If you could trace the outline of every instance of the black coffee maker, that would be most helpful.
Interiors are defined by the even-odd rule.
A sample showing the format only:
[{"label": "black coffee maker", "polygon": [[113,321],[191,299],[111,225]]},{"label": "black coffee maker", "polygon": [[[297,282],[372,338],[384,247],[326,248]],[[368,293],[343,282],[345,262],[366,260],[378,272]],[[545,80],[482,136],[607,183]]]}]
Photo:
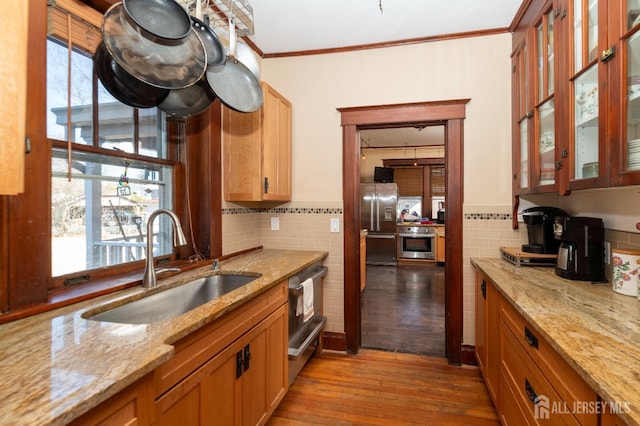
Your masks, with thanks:
[{"label": "black coffee maker", "polygon": [[524,222],[527,226],[528,240],[528,244],[522,244],[522,251],[529,253],[546,254],[557,254],[561,242],[554,238],[554,221],[556,217],[564,217],[569,216],[565,211],[554,207],[538,206],[526,209],[522,213]]},{"label": "black coffee maker", "polygon": [[604,282],[604,228],[602,219],[589,217],[556,217],[554,224],[554,236],[561,243],[558,253],[557,264],[555,271],[557,275],[566,279],[600,282]]}]

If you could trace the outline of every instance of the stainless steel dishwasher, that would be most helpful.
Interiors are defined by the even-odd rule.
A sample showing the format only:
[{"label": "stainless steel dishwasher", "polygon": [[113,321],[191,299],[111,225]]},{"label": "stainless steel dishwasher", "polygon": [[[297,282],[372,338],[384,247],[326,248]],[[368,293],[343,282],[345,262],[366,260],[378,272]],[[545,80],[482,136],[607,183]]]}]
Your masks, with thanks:
[{"label": "stainless steel dishwasher", "polygon": [[[328,268],[323,266],[321,262],[317,262],[291,277],[288,282],[289,292],[288,298],[289,302],[289,315],[288,376],[290,385],[313,354],[318,347],[326,319],[323,315],[323,290],[322,279],[328,273]],[[300,305],[303,301],[305,283],[309,278],[313,283],[313,314],[305,321],[305,315],[300,310]]]}]

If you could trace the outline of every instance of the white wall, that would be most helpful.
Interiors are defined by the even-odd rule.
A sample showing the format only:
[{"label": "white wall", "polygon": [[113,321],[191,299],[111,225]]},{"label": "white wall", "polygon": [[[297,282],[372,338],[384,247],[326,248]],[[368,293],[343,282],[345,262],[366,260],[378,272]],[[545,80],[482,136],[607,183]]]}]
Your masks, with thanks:
[{"label": "white wall", "polygon": [[342,200],[342,137],[339,112],[335,108],[470,98],[464,130],[465,142],[465,201],[477,204],[510,203],[511,189],[510,106],[511,102],[510,63],[511,35],[505,34],[344,53],[268,59],[263,60],[263,78],[293,103],[293,199],[298,200]]},{"label": "white wall", "polygon": [[[464,241],[464,343],[474,344],[474,289],[472,271],[468,264],[470,255],[494,253],[497,257],[499,245],[506,241],[516,240],[521,234],[508,232],[508,221],[502,219],[504,211],[511,212],[511,160],[510,121],[511,85],[510,60],[511,34],[503,34],[419,44],[407,46],[322,55],[266,59],[262,61],[262,78],[293,103],[293,151],[292,155],[293,200],[278,209],[261,213],[249,211],[246,219],[229,203],[225,203],[223,247],[226,253],[259,243],[254,237],[231,230],[246,227],[246,221],[261,223],[261,243],[267,248],[300,248],[300,229],[270,231],[265,217],[279,214],[284,224],[328,232],[328,216],[342,217],[342,131],[338,108],[460,99],[470,99],[464,124],[464,185],[465,213],[473,214],[478,207],[490,221],[468,223],[471,228]],[[343,262],[342,228],[339,235],[326,235],[308,240],[311,248],[330,252],[329,261],[337,273],[331,275],[325,296],[329,331],[344,332],[342,312],[344,286],[341,266]],[[496,233],[477,228],[490,227],[495,218],[501,220],[496,225],[504,228],[498,240],[485,238]],[[305,218],[298,215],[316,207],[321,208]]]}]

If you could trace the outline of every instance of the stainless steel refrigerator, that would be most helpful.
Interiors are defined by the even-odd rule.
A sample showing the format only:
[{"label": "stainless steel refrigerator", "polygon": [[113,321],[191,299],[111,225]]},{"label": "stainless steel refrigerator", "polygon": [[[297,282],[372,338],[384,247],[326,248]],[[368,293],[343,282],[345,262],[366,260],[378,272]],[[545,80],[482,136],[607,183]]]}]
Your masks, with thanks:
[{"label": "stainless steel refrigerator", "polygon": [[363,183],[360,188],[361,208],[361,228],[369,230],[366,239],[366,263],[373,265],[397,265],[397,212],[398,192],[397,183]]}]

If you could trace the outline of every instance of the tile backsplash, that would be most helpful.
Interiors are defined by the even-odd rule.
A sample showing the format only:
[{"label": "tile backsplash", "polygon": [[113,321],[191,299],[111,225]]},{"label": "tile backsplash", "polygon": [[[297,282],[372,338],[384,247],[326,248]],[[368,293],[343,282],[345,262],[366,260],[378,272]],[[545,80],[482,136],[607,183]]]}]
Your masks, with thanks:
[{"label": "tile backsplash", "polygon": [[[326,330],[332,332],[340,332],[344,331],[343,258],[343,217],[342,202],[289,203],[286,207],[262,208],[229,207],[222,209],[223,255],[262,245],[266,249],[320,250],[330,253],[323,263],[330,270],[324,280],[323,291],[323,300],[324,314],[328,317]],[[339,232],[331,232],[331,219],[338,219],[340,225]],[[277,218],[279,230],[272,230],[272,218]]]},{"label": "tile backsplash", "polygon": [[[341,202],[307,203],[299,202],[276,208],[244,208],[230,204],[222,211],[223,237],[223,253],[228,254],[261,245],[267,248],[321,250],[330,253],[324,264],[330,269],[324,283],[324,304],[325,314],[328,318],[327,331],[344,332],[344,318],[343,261],[344,257],[343,236],[343,211]],[[500,257],[500,247],[518,247],[527,242],[527,232],[525,223],[520,223],[517,230],[512,229],[511,205],[477,206],[465,205],[463,220],[463,344],[475,345],[475,292],[474,271],[469,260],[473,257]],[[611,242],[611,248],[640,249],[640,234],[606,229],[605,240]],[[340,225],[339,232],[331,232],[330,223],[332,218],[338,218]],[[278,218],[279,230],[271,230],[271,218]],[[611,265],[605,265],[606,277],[611,278]]]}]

